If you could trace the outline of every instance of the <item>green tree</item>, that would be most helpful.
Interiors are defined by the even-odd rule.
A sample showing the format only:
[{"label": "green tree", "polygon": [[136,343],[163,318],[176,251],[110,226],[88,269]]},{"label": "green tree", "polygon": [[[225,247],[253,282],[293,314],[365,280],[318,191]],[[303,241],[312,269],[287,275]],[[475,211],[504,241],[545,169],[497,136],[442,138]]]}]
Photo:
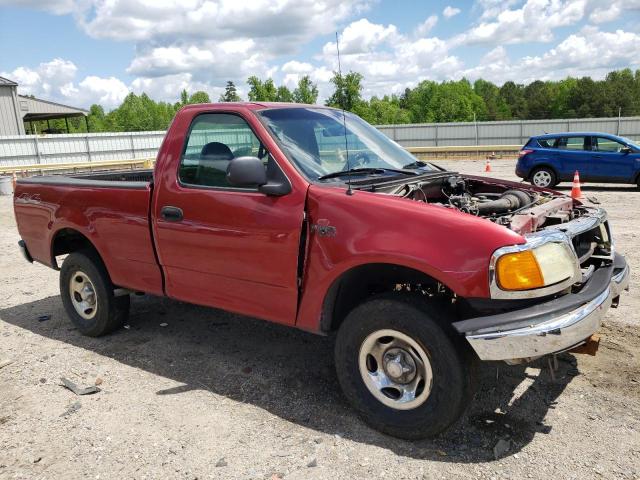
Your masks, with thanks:
[{"label": "green tree", "polygon": [[375,125],[396,124],[411,123],[411,117],[410,112],[404,109],[400,105],[400,99],[396,96],[385,96],[380,99],[374,96],[367,102],[362,102],[356,109],[356,113],[368,122]]},{"label": "green tree", "polygon": [[520,119],[524,119],[528,118],[528,112],[527,103],[524,94],[524,86],[515,84],[513,81],[507,81],[500,89],[500,96],[508,107],[513,118]]},{"label": "green tree", "polygon": [[435,93],[438,87],[438,83],[431,81],[422,81],[413,89],[406,89],[400,101],[402,107],[409,111],[411,118],[411,122],[416,123],[422,123],[435,121],[433,113],[430,109],[431,100]]},{"label": "green tree", "polygon": [[184,89],[181,91],[180,98],[180,102],[182,106],[187,105],[188,103],[189,96],[188,93],[186,89]]},{"label": "green tree", "polygon": [[222,102],[237,102],[241,101],[241,99],[237,92],[237,89],[233,81],[228,81],[225,88],[225,92],[220,96],[219,101]]},{"label": "green tree", "polygon": [[196,91],[189,97],[188,104],[192,104],[211,103],[211,101],[208,93],[203,91]]},{"label": "green tree", "polygon": [[289,89],[285,86],[281,86],[277,88],[276,95],[276,101],[279,102],[293,102],[293,95]]},{"label": "green tree", "polygon": [[250,88],[248,94],[249,101],[261,101],[272,102],[277,100],[277,90],[272,79],[268,79],[264,82],[254,75],[248,78],[247,82]]},{"label": "green tree", "polygon": [[483,118],[486,114],[486,108],[481,97],[475,94],[470,84],[467,80],[464,79],[458,82],[444,82],[436,87],[434,95],[430,98],[429,106],[435,122],[457,122],[472,121],[475,113],[477,118]]},{"label": "green tree", "polygon": [[297,86],[293,92],[293,101],[297,103],[308,104],[315,104],[317,100],[318,96],[318,89],[316,85],[311,81],[309,76],[306,75],[299,79]]},{"label": "green tree", "polygon": [[350,72],[344,76],[338,72],[334,72],[334,76],[331,80],[335,89],[333,93],[326,102],[326,105],[343,109],[349,111],[355,111],[356,108],[362,101],[361,93],[363,76],[359,73],[355,72]]},{"label": "green tree", "polygon": [[89,114],[87,118],[87,122],[89,126],[90,132],[101,132],[105,131],[105,113],[103,107],[97,104],[92,104],[89,110]]},{"label": "green tree", "polygon": [[509,107],[505,101],[500,95],[500,89],[493,83],[480,79],[478,79],[473,86],[473,91],[483,99],[486,109],[486,115],[478,118],[480,120],[506,120],[511,118],[511,113]]}]

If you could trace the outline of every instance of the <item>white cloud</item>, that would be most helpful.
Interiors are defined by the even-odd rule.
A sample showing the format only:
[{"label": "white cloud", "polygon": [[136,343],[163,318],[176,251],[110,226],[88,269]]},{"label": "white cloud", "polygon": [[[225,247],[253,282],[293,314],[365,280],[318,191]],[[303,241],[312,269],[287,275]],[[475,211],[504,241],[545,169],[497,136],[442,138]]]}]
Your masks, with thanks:
[{"label": "white cloud", "polygon": [[86,107],[91,104],[96,103],[110,108],[118,105],[122,102],[129,92],[129,88],[120,80],[112,76],[105,78],[94,76],[88,76],[78,83],[78,87],[69,89],[68,94],[63,88],[62,93],[69,96],[69,101],[78,102]]},{"label": "white cloud", "polygon": [[[374,24],[368,21],[359,20],[350,24],[345,28],[341,38],[347,39],[347,53],[342,58],[342,72],[355,71],[364,75],[363,94],[367,96],[402,92],[406,87],[415,85],[418,81],[428,78],[440,80],[451,78],[464,67],[457,56],[451,54],[448,42],[437,37],[420,36],[417,28],[412,35],[404,35],[398,32],[395,26],[391,25]],[[320,58],[331,70],[337,70],[337,61],[335,51],[335,43],[329,42],[323,48],[323,54]],[[320,93],[331,89],[320,84]],[[345,50],[341,39],[341,53]],[[436,21],[427,19],[428,24]]]},{"label": "white cloud", "polygon": [[587,0],[527,0],[522,7],[515,9],[505,8],[514,3],[510,1],[490,0],[484,0],[479,2],[485,6],[480,22],[465,33],[456,36],[453,40],[456,44],[475,44],[498,45],[513,44],[529,42],[549,42],[553,40],[553,30],[558,28],[578,24],[584,17]]},{"label": "white cloud", "polygon": [[284,55],[296,54],[301,46],[320,35],[330,34],[335,31],[339,23],[365,11],[374,0],[253,0],[249,1],[227,0],[52,0],[46,3],[33,0],[0,0],[1,3],[37,8],[56,14],[72,14],[79,28],[91,37],[135,43],[134,56],[127,70],[130,75],[141,78],[150,79],[190,73],[193,81],[214,85],[233,79],[239,85],[250,75],[268,75],[278,71],[277,59]]},{"label": "white cloud", "polygon": [[[373,24],[366,19],[360,19],[348,25],[339,36],[340,48],[340,53],[346,55],[366,53],[383,43],[392,40],[397,37],[397,28],[393,25],[384,26],[379,24]],[[336,55],[336,42],[330,42],[324,45],[323,52],[326,55]]]},{"label": "white cloud", "polygon": [[431,15],[415,29],[415,36],[420,37],[424,37],[434,28],[438,21],[438,15]]},{"label": "white cloud", "polygon": [[300,73],[307,74],[313,71],[314,67],[310,63],[304,62],[300,62],[293,60],[295,61],[290,61],[284,64],[281,68],[282,71],[286,73]]},{"label": "white cloud", "polygon": [[[156,78],[148,78],[140,77],[133,80],[129,88],[137,94],[147,93],[152,99],[168,101],[172,103],[179,99],[180,92],[184,89],[191,93],[198,91],[204,91],[208,93],[213,101],[217,101],[218,97],[224,90],[224,86],[213,86],[209,83],[196,81],[190,73],[179,73]],[[237,91],[243,93],[242,86]]]},{"label": "white cloud", "polygon": [[74,0],[49,0],[45,2],[38,0],[0,0],[0,5],[10,5],[28,8],[37,8],[58,15],[62,15],[72,13],[76,7],[77,2]]},{"label": "white cloud", "polygon": [[611,70],[628,67],[633,68],[640,68],[640,35],[620,30],[613,32],[603,32],[594,27],[586,27],[580,32],[570,35],[556,46],[541,55],[524,57],[512,63],[503,47],[497,47],[482,58],[477,66],[465,70],[462,74],[471,79],[482,78],[501,84],[509,79],[520,83],[529,83],[535,80],[561,79],[569,76],[576,77],[589,76],[600,79]]},{"label": "white cloud", "polygon": [[640,0],[590,0],[588,11],[592,11],[589,16],[589,21],[594,24],[604,24],[619,19],[625,11],[631,12],[640,10]]},{"label": "white cloud", "polygon": [[78,107],[86,108],[93,103],[100,103],[108,108],[116,106],[122,101],[129,91],[126,85],[120,80],[114,77],[103,78],[95,76],[87,76],[76,85],[74,81],[78,70],[75,64],[67,60],[56,58],[48,62],[43,62],[33,69],[28,67],[19,67],[10,72],[2,72],[0,75],[12,79],[18,83],[18,90],[20,94],[31,95],[41,98],[56,101]]},{"label": "white cloud", "polygon": [[443,11],[443,16],[446,18],[450,18],[455,16],[461,13],[461,9],[454,7],[450,6],[446,6]]},{"label": "white cloud", "polygon": [[[477,21],[460,34],[442,38],[431,33],[439,21],[438,14],[417,20],[414,27],[401,32],[394,24],[376,23],[361,16],[362,11],[372,0],[257,0],[250,2],[230,0],[53,0],[47,3],[23,0],[18,4],[40,8],[58,14],[73,14],[80,27],[90,35],[133,43],[136,49],[126,72],[133,78],[125,82],[115,77],[79,76],[75,63],[60,58],[35,66],[22,66],[2,75],[20,82],[20,91],[78,106],[86,106],[97,101],[110,108],[119,104],[129,91],[146,92],[154,99],[175,102],[181,90],[205,90],[215,101],[228,79],[235,82],[241,94],[246,96],[246,78],[251,75],[274,78],[276,83],[294,87],[301,76],[308,75],[318,84],[321,100],[329,95],[333,88],[329,81],[337,69],[336,44],[331,40],[337,24],[345,25],[339,33],[343,73],[351,70],[363,73],[364,96],[398,93],[424,79],[441,80],[482,77],[500,84],[509,79],[523,83],[539,78],[591,75],[598,77],[615,68],[640,68],[640,36],[621,30],[606,32],[603,26],[629,12],[640,10],[640,0],[477,0],[472,8]],[[509,45],[529,42],[550,42],[545,53],[511,59]],[[296,52],[313,39],[325,38],[323,47],[313,57],[296,57]],[[474,51],[485,51],[484,56],[463,63],[464,49],[469,45],[478,45]],[[446,18],[459,14],[459,9],[449,5],[441,14]],[[592,25],[576,32],[577,25]],[[564,27],[574,27],[568,35]],[[557,40],[560,31],[565,35]]]}]

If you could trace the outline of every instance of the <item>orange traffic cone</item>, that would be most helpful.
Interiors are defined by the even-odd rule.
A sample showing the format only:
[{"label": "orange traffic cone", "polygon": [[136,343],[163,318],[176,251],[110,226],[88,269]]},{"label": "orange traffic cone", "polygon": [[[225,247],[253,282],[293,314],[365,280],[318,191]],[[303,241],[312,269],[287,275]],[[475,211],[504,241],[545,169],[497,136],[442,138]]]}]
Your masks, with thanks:
[{"label": "orange traffic cone", "polygon": [[574,199],[578,199],[582,198],[582,194],[581,190],[579,174],[577,170],[576,169],[574,176],[571,193],[571,197]]},{"label": "orange traffic cone", "polygon": [[487,172],[491,172],[491,168],[490,159],[488,158],[486,159],[485,170],[483,171]]}]

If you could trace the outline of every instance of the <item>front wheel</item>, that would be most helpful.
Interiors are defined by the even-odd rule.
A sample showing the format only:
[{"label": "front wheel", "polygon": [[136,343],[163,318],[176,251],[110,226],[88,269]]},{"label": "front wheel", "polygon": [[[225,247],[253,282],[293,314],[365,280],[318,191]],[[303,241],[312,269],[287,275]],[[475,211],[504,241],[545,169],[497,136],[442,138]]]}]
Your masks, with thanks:
[{"label": "front wheel", "polygon": [[339,329],[335,350],[335,360],[338,378],[346,397],[367,423],[384,433],[404,439],[418,439],[433,436],[445,430],[461,416],[471,400],[473,392],[473,363],[463,346],[447,334],[437,321],[446,315],[445,311],[427,303],[427,299],[392,295],[384,295],[368,301],[355,308],[347,317]]},{"label": "front wheel", "polygon": [[81,333],[88,336],[95,337],[110,333],[124,324],[129,312],[130,299],[129,295],[114,297],[114,288],[107,271],[101,259],[93,250],[70,253],[64,261],[60,273],[60,291],[64,307],[68,316]]},{"label": "front wheel", "polygon": [[558,184],[557,176],[553,170],[547,167],[541,167],[534,170],[530,176],[530,180],[531,184],[537,187],[546,188],[552,188]]}]

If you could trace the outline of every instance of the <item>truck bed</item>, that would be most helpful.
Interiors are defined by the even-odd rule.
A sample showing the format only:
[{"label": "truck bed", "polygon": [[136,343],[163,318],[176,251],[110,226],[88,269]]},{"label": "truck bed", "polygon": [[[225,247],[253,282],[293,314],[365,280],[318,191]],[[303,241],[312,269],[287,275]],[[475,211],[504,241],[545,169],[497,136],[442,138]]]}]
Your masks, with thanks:
[{"label": "truck bed", "polygon": [[137,170],[100,171],[96,172],[69,175],[61,174],[37,176],[21,179],[19,183],[28,184],[33,183],[47,185],[62,185],[85,186],[117,188],[147,188],[153,179],[153,169],[139,169]]},{"label": "truck bed", "polygon": [[152,170],[128,170],[85,173],[74,175],[56,175],[36,176],[18,180],[14,200],[16,218],[19,232],[34,260],[57,269],[56,257],[64,252],[64,246],[69,238],[84,237],[93,244],[104,261],[115,285],[126,288],[162,295],[162,277],[155,256],[149,214],[153,174]]}]

